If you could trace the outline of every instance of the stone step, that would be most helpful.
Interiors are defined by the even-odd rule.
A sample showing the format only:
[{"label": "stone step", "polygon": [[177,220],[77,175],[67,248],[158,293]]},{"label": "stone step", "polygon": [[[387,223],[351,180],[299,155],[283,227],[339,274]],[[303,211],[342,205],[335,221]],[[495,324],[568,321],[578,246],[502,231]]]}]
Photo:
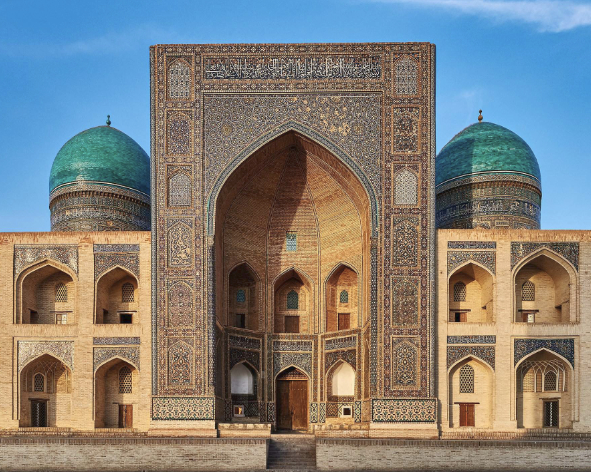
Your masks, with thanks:
[{"label": "stone step", "polygon": [[304,437],[293,435],[281,435],[281,437],[274,435],[269,443],[267,462],[267,470],[296,470],[300,471],[305,470],[316,470],[316,442],[313,436]]}]

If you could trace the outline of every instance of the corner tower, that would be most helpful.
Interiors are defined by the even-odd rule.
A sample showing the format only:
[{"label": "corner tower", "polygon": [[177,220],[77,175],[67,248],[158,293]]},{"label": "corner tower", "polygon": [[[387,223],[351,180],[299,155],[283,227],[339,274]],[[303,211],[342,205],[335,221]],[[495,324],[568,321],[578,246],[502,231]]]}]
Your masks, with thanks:
[{"label": "corner tower", "polygon": [[50,195],[51,231],[145,231],[150,229],[150,196],[149,157],[135,141],[124,133],[110,126],[109,118],[106,126],[98,126],[82,132],[73,137],[60,149],[53,163],[50,175]]},{"label": "corner tower", "polygon": [[515,133],[494,123],[483,122],[480,114],[479,122],[469,126],[451,139],[436,157],[436,220],[438,228],[510,228],[539,229],[541,214],[541,174],[537,160],[533,152],[526,142]]}]

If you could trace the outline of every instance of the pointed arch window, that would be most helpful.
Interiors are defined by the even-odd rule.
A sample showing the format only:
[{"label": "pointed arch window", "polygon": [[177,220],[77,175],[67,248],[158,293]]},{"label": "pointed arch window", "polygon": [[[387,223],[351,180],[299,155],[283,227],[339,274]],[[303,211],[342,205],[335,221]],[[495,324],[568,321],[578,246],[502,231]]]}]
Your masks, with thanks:
[{"label": "pointed arch window", "polygon": [[44,374],[38,373],[34,375],[34,392],[44,392],[45,390],[45,379],[43,375]]},{"label": "pointed arch window", "polygon": [[474,370],[471,365],[465,364],[460,370],[460,393],[474,393]]},{"label": "pointed arch window", "polygon": [[522,286],[522,301],[535,301],[535,285],[534,283],[530,281],[526,281]]},{"label": "pointed arch window", "polygon": [[68,292],[67,287],[66,285],[62,283],[58,283],[56,286],[55,293],[55,301],[58,302],[67,302],[68,300]]},{"label": "pointed arch window", "polygon": [[457,282],[454,286],[454,302],[462,302],[466,301],[466,285],[462,282]]},{"label": "pointed arch window", "polygon": [[544,379],[544,391],[556,391],[557,389],[557,376],[555,372],[551,371],[545,374]]},{"label": "pointed arch window", "polygon": [[293,290],[292,290],[287,294],[286,301],[286,306],[288,310],[298,310],[299,308],[299,296],[297,292]]},{"label": "pointed arch window", "polygon": [[246,291],[243,289],[238,289],[236,293],[236,302],[239,303],[245,303],[246,301]]},{"label": "pointed arch window", "polygon": [[339,298],[340,303],[348,303],[349,301],[349,296],[348,291],[344,290],[343,289],[340,293]]},{"label": "pointed arch window", "polygon": [[124,365],[119,371],[119,393],[121,394],[132,393],[132,373],[130,368]]},{"label": "pointed arch window", "polygon": [[122,286],[122,302],[134,302],[134,288],[132,284],[130,283],[124,283]]}]

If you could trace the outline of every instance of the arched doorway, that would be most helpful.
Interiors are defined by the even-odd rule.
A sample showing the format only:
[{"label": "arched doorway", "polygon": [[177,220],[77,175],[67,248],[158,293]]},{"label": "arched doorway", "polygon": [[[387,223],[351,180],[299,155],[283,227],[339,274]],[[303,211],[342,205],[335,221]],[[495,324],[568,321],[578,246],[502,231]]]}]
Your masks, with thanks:
[{"label": "arched doorway", "polygon": [[134,366],[127,362],[118,358],[114,358],[99,367],[95,374],[95,428],[133,428],[134,422],[134,408],[139,402],[139,372]]},{"label": "arched doorway", "polygon": [[60,360],[48,354],[44,354],[28,363],[22,370],[20,374],[20,427],[70,427],[71,411],[72,374],[70,369]]},{"label": "arched doorway", "polygon": [[276,380],[277,423],[277,430],[307,430],[308,426],[308,377],[301,371],[294,367],[290,367],[279,374]]}]

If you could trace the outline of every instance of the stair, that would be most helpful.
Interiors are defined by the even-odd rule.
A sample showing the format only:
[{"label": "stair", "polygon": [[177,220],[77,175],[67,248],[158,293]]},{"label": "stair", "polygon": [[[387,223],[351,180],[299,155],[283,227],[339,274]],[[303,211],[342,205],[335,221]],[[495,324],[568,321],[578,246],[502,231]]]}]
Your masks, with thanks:
[{"label": "stair", "polygon": [[267,461],[267,470],[273,470],[316,471],[316,441],[314,435],[300,434],[286,434],[284,435],[272,435],[270,440]]}]

